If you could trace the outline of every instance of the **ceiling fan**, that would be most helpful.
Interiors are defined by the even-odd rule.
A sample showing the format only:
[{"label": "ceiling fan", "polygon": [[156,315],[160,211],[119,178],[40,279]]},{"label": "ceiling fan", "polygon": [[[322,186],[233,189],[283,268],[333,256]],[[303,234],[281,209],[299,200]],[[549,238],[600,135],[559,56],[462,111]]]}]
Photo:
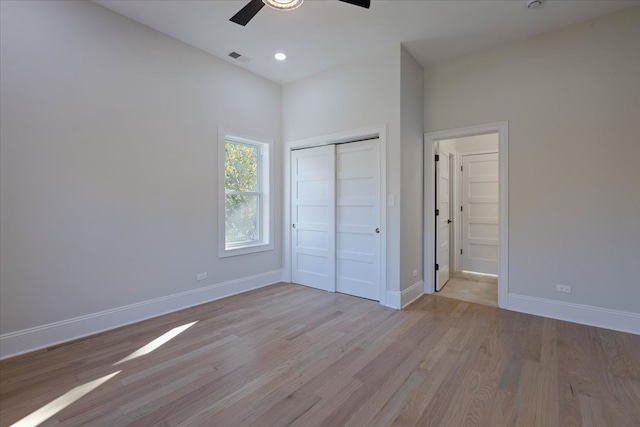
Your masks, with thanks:
[{"label": "ceiling fan", "polygon": [[[252,0],[229,20],[245,27],[249,21],[263,8],[265,4],[277,10],[291,10],[296,8],[302,4],[303,0]],[[365,8],[369,9],[371,0],[338,0],[340,1]]]}]

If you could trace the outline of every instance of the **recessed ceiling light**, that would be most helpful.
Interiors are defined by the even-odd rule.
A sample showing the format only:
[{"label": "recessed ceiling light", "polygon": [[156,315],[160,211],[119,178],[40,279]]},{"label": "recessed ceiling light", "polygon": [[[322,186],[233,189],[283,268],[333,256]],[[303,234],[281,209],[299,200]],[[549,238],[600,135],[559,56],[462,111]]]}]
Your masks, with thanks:
[{"label": "recessed ceiling light", "polygon": [[286,55],[284,54],[285,53],[279,52],[274,55],[274,56],[276,60],[282,61],[286,59]]}]

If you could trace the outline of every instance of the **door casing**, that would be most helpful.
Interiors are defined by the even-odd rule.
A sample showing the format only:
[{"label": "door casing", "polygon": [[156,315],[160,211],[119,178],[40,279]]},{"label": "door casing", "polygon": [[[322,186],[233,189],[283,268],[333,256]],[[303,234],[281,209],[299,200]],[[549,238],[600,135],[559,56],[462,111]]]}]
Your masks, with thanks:
[{"label": "door casing", "polygon": [[424,254],[424,294],[432,294],[435,290],[435,265],[436,261],[434,241],[436,237],[435,218],[435,158],[437,141],[460,138],[491,133],[498,133],[499,145],[499,254],[498,269],[498,307],[507,308],[508,286],[508,181],[508,121],[454,129],[429,133],[425,133],[424,138],[424,242],[423,250]]}]

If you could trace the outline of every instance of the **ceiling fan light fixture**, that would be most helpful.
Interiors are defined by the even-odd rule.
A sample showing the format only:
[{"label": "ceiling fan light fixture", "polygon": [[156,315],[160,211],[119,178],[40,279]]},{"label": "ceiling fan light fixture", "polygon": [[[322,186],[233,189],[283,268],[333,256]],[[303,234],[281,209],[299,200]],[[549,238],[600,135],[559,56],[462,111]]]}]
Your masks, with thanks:
[{"label": "ceiling fan light fixture", "polygon": [[535,9],[541,6],[544,0],[527,0],[526,4],[528,9]]},{"label": "ceiling fan light fixture", "polygon": [[298,8],[302,4],[304,0],[262,0],[266,5],[274,9],[281,10],[292,10]]}]

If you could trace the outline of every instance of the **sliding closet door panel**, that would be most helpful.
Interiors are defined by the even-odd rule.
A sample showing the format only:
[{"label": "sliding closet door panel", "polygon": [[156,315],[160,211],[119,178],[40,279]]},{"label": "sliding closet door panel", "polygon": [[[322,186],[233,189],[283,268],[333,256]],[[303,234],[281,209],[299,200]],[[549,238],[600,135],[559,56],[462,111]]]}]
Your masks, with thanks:
[{"label": "sliding closet door panel", "polygon": [[380,301],[380,140],[356,142],[338,145],[336,151],[336,288],[338,292]]},{"label": "sliding closet door panel", "polygon": [[335,291],[335,266],[336,262],[335,241],[335,145],[293,151],[291,158],[292,235],[292,282],[328,291]]}]

